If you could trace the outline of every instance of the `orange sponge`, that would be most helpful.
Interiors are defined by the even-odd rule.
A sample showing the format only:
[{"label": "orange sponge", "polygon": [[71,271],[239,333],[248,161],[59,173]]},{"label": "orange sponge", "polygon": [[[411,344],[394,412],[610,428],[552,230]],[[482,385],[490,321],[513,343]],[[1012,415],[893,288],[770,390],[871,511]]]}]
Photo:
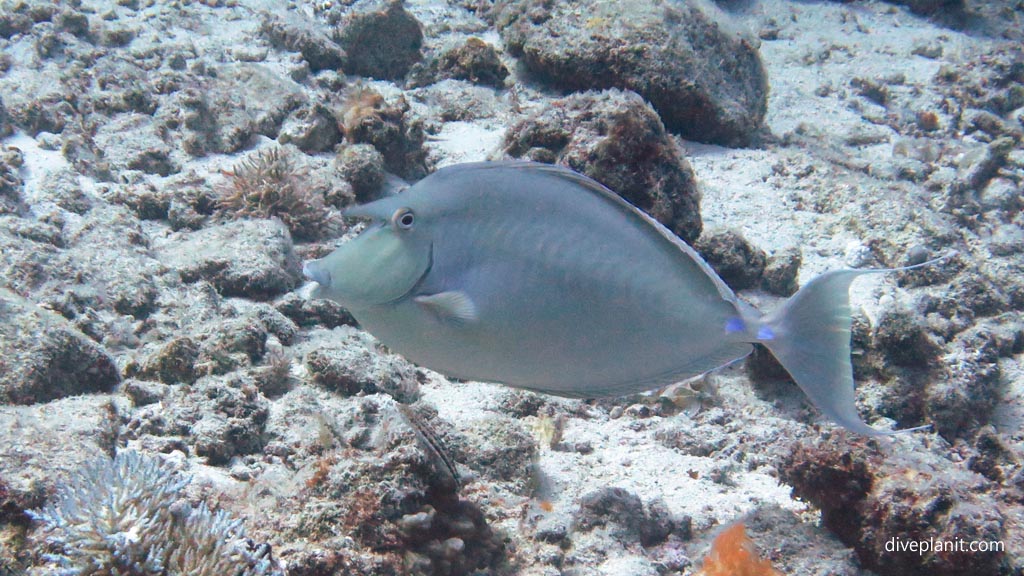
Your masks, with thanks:
[{"label": "orange sponge", "polygon": [[774,570],[769,561],[760,558],[753,543],[746,534],[743,522],[737,522],[718,535],[713,542],[710,553],[706,556],[701,570],[696,576],[783,576],[780,572]]}]

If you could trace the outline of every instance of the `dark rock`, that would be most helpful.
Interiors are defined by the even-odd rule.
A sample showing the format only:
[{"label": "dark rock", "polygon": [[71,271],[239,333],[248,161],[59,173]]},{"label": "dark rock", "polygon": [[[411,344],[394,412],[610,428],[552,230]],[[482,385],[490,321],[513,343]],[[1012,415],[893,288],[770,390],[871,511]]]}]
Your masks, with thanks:
[{"label": "dark rock", "polygon": [[4,106],[2,98],[0,98],[0,138],[7,137],[13,133],[13,128],[9,117],[5,107]]},{"label": "dark rock", "polygon": [[802,254],[799,248],[791,248],[780,251],[768,258],[762,276],[761,287],[766,291],[775,295],[787,297],[796,293],[799,288],[798,281],[799,269],[802,263]]},{"label": "dark rock", "polygon": [[83,13],[79,11],[71,9],[67,9],[59,11],[53,18],[53,22],[57,30],[68,33],[74,36],[84,39],[88,38],[90,32],[88,17]]},{"label": "dark rock", "polygon": [[887,311],[879,318],[874,336],[874,347],[882,352],[893,364],[904,366],[926,366],[935,360],[940,351],[939,347],[928,335],[923,324],[919,319],[919,315],[909,311],[901,310],[899,311]]},{"label": "dark rock", "polygon": [[287,346],[292,344],[299,332],[299,328],[296,323],[274,307],[264,304],[258,304],[256,310],[257,317],[268,333],[273,334],[283,345]]},{"label": "dark rock", "polygon": [[986,426],[980,430],[974,441],[974,448],[977,453],[968,460],[968,468],[994,482],[1001,483],[1008,479],[1012,474],[1014,470],[1019,469],[1022,460],[1010,446],[1009,438],[999,433],[991,426]]},{"label": "dark rock", "polygon": [[342,147],[338,152],[335,161],[339,174],[351,184],[357,201],[361,204],[376,199],[384,182],[384,157],[377,149],[368,144],[356,144]]},{"label": "dark rock", "polygon": [[[881,106],[885,106],[889,98],[889,94],[888,89],[885,84],[870,79],[860,78],[855,78],[851,80],[851,85],[860,95]],[[859,145],[855,142],[847,142],[852,145]]]},{"label": "dark rock", "polygon": [[[8,147],[0,152],[0,214],[18,214],[24,212],[25,207],[22,201],[23,182],[19,174],[19,169],[23,162],[23,156],[20,150],[12,147]],[[2,129],[2,118],[0,118],[0,129]]]},{"label": "dark rock", "polygon": [[422,122],[409,114],[410,106],[403,95],[392,103],[387,102],[380,94],[370,88],[356,88],[347,94],[342,115],[342,124],[346,140],[354,144],[364,143],[373,145],[383,155],[386,168],[409,180],[420,179],[427,174],[425,142],[426,136]]},{"label": "dark rock", "polygon": [[529,494],[535,485],[538,448],[537,440],[519,420],[497,415],[474,423],[461,431],[466,435],[464,447],[467,454],[467,464],[483,477],[492,481],[507,483],[510,490],[518,494]]},{"label": "dark rock", "polygon": [[927,422],[931,422],[941,436],[952,442],[957,437],[962,437],[985,425],[1000,399],[999,337],[989,327],[980,325],[957,336],[951,344],[952,352],[947,354],[937,374],[933,374],[924,395],[924,408]]},{"label": "dark rock", "polygon": [[275,309],[300,326],[307,327],[319,325],[329,329],[345,325],[356,326],[357,322],[348,311],[335,302],[325,299],[317,299],[307,300],[294,293],[289,293],[274,303]]},{"label": "dark rock", "polygon": [[608,527],[614,538],[630,541],[639,541],[646,522],[641,499],[636,495],[622,488],[608,487],[583,495],[580,500],[580,506],[575,519],[576,530],[589,531],[599,527]]},{"label": "dark rock", "polygon": [[81,394],[112,391],[120,382],[120,376],[116,364],[104,349],[90,340],[65,319],[7,290],[0,289],[0,380],[0,404],[33,404]]},{"label": "dark rock", "polygon": [[510,72],[501,61],[494,46],[476,37],[470,37],[463,43],[443,51],[439,56],[431,57],[426,64],[415,67],[411,73],[410,85],[423,86],[447,79],[465,80],[474,84],[502,87]]},{"label": "dark rock", "polygon": [[663,543],[677,528],[682,528],[681,537],[686,540],[689,536],[689,527],[685,521],[678,522],[663,499],[658,498],[647,503],[643,521],[640,530],[640,542],[645,547],[650,547]]},{"label": "dark rock", "polygon": [[277,220],[251,220],[231,222],[197,231],[176,234],[155,250],[161,261],[179,272],[183,281],[192,283],[202,279],[210,281],[223,296],[243,296],[259,300],[265,300],[289,291],[298,285],[300,274],[299,264],[293,253],[291,239],[285,226]]},{"label": "dark rock", "polygon": [[157,132],[167,131],[170,141],[177,142],[182,152],[197,157],[212,153],[234,153],[250,145],[254,136],[263,135],[272,139],[277,137],[283,123],[290,113],[305,104],[307,99],[300,85],[262,64],[254,63],[236,63],[218,67],[215,74],[198,77],[189,87],[176,91],[165,99],[153,117]]},{"label": "dark rock", "polygon": [[163,220],[168,218],[171,199],[170,195],[165,193],[164,187],[159,188],[150,183],[142,183],[137,185],[126,185],[113,187],[105,198],[110,202],[127,206],[142,220]]},{"label": "dark rock", "polygon": [[23,33],[31,29],[33,22],[32,18],[26,14],[15,11],[9,11],[5,10],[0,16],[0,38],[11,39],[14,35]]},{"label": "dark rock", "polygon": [[180,171],[180,165],[172,157],[172,149],[165,141],[160,132],[160,127],[150,116],[138,114],[122,114],[109,122],[102,124],[94,139],[95,144],[114,170],[139,170],[146,173],[166,176]]},{"label": "dark rock", "polygon": [[637,495],[622,488],[604,488],[584,495],[580,500],[580,509],[577,513],[577,529],[585,531],[589,531],[601,526],[605,526],[610,523],[617,525],[624,531],[632,533],[632,539],[640,539],[639,531],[644,522],[643,503]]},{"label": "dark rock", "polygon": [[263,430],[269,411],[269,403],[257,390],[254,385],[243,379],[229,377],[222,381],[204,380],[199,381],[189,396],[200,403],[210,405],[200,407],[198,412],[204,415],[190,426],[197,456],[206,456],[211,465],[226,465],[234,455],[256,453],[263,449]]},{"label": "dark rock", "polygon": [[161,346],[142,362],[142,366],[137,375],[139,378],[155,380],[167,384],[193,384],[198,377],[195,365],[199,357],[199,346],[192,338],[186,336],[173,339]]},{"label": "dark rock", "polygon": [[168,384],[147,381],[130,378],[124,382],[122,388],[136,406],[143,406],[153,404],[160,401],[170,393],[170,388]]},{"label": "dark rock", "polygon": [[579,94],[555,101],[543,110],[513,126],[505,136],[505,153],[512,157],[565,165],[600,182],[655,218],[686,241],[691,242],[699,236],[702,226],[699,210],[699,193],[691,167],[681,156],[655,112],[635,93],[609,90],[604,92]]},{"label": "dark rock", "polygon": [[863,566],[879,573],[890,574],[957,576],[978,573],[1010,575],[1014,570],[1003,563],[1004,551],[996,550],[980,553],[963,548],[927,552],[892,550],[892,541],[908,542],[1007,541],[1004,507],[997,504],[998,494],[991,493],[992,487],[983,477],[966,469],[966,462],[949,460],[947,455],[918,449],[911,455],[905,452],[882,454],[878,447],[862,439],[851,440],[845,433],[834,433],[827,438],[797,444],[780,471],[783,480],[793,486],[793,495],[808,500],[821,509],[823,524],[854,550]]},{"label": "dark rock", "polygon": [[205,374],[226,374],[239,368],[252,365],[260,361],[266,353],[267,334],[261,322],[254,315],[223,320],[214,324],[207,330],[202,333],[203,340],[200,345],[196,364],[196,368]]},{"label": "dark rock", "polygon": [[345,395],[387,393],[403,404],[415,402],[419,397],[419,385],[414,367],[402,358],[394,355],[379,355],[366,348],[354,338],[334,345],[320,347],[307,354],[304,361],[311,375],[313,382],[329,390]]},{"label": "dark rock", "polygon": [[542,408],[547,404],[544,396],[540,394],[528,391],[515,389],[508,389],[500,394],[497,401],[497,406],[499,410],[511,416],[518,418],[524,418],[528,416],[537,416]]},{"label": "dark rock", "polygon": [[439,68],[442,76],[463,80],[467,80],[474,83],[501,87],[509,73],[507,69],[501,61],[493,45],[489,44],[478,38],[470,37],[463,45],[445,53],[440,57]]},{"label": "dark rock", "polygon": [[903,541],[980,542],[997,542],[1006,539],[1004,530],[1005,516],[991,496],[971,492],[982,487],[977,477],[958,470],[953,473],[937,470],[929,470],[922,473],[930,476],[925,483],[910,474],[893,474],[880,483],[863,507],[865,516],[857,547],[858,555],[862,562],[882,573],[922,576],[928,575],[1009,574],[1013,572],[1001,570],[1001,562],[1004,552],[995,550],[979,553],[965,549],[944,551],[925,555],[915,551],[890,552],[886,547],[893,538]]},{"label": "dark rock", "polygon": [[225,376],[202,378],[191,386],[173,387],[160,403],[140,407],[133,412],[124,432],[128,438],[144,440],[148,438],[173,437],[183,438],[196,454],[206,458],[210,465],[226,465],[233,456],[253,453],[262,450],[265,442],[264,429],[269,413],[269,404],[250,379],[236,374]]},{"label": "dark rock", "polygon": [[345,60],[345,52],[324,32],[317,28],[316,22],[291,13],[286,16],[281,16],[264,12],[259,32],[266,37],[275,48],[300,52],[309,65],[311,71],[332,70],[341,68]]},{"label": "dark rock", "polygon": [[968,310],[976,316],[991,316],[1006,311],[1009,306],[1009,300],[994,280],[976,272],[965,271],[955,278],[948,289],[950,295],[960,308]]},{"label": "dark rock", "polygon": [[702,236],[694,246],[697,250],[725,282],[733,289],[740,290],[757,286],[761,280],[765,269],[767,260],[765,252],[749,243],[742,235],[733,231],[726,231],[709,236]]},{"label": "dark rock", "polygon": [[90,308],[97,310],[113,310],[120,314],[144,318],[155,309],[158,294],[157,277],[168,270],[149,252],[149,239],[141,229],[138,221],[126,208],[118,206],[99,205],[89,211],[84,218],[68,221],[62,232],[62,243],[69,248],[56,256],[47,271],[48,280],[40,291],[41,298],[68,318],[75,318]]},{"label": "dark rock", "polygon": [[3,521],[28,522],[25,510],[39,508],[67,474],[80,470],[85,463],[113,452],[121,417],[109,396],[78,396],[53,401],[35,406],[0,406],[0,500],[6,500],[0,508],[0,517]]},{"label": "dark rock", "polygon": [[110,48],[118,48],[127,46],[139,35],[139,28],[121,26],[119,27],[103,26],[99,32],[99,45]]},{"label": "dark rock", "polygon": [[811,502],[822,511],[822,524],[848,544],[855,542],[861,528],[860,505],[864,503],[875,482],[873,471],[877,469],[880,458],[864,448],[865,440],[850,440],[841,432],[836,432],[820,443],[798,443],[786,459],[780,472],[782,480],[793,487],[793,496]]},{"label": "dark rock", "polygon": [[278,140],[282,144],[292,143],[302,151],[308,153],[324,152],[332,149],[343,138],[337,122],[330,110],[318,102],[309,107],[299,110],[292,114],[282,127]]},{"label": "dark rock", "polygon": [[[763,128],[768,88],[766,74],[757,49],[758,39],[735,32],[736,26],[710,4],[694,2],[672,3],[662,0],[639,0],[610,4],[590,0],[574,3],[552,3],[540,0],[504,4],[498,15],[497,26],[511,54],[519,56],[527,67],[542,80],[561,89],[574,90],[613,88],[631,89],[650,101],[670,130],[677,131],[689,139],[730,145],[751,143]],[[629,13],[628,22],[620,16]]]},{"label": "dark rock", "polygon": [[4,93],[4,100],[11,123],[20,128],[33,137],[42,132],[61,133],[66,125],[73,124],[76,116],[75,108],[71,104],[75,97],[63,91],[59,77],[52,73],[41,73],[28,78],[28,82],[19,86],[19,91]]},{"label": "dark rock", "polygon": [[214,213],[219,200],[211,188],[205,185],[205,181],[194,180],[184,186],[176,186],[170,182],[162,187],[162,191],[168,200],[167,217],[168,222],[174,231],[189,230],[197,230],[203,227]]},{"label": "dark rock", "polygon": [[363,0],[356,3],[353,11],[347,15],[337,30],[336,39],[346,54],[345,68],[347,72],[379,79],[400,80],[422,56],[421,51],[423,35],[419,21],[405,9],[401,0],[389,0],[385,3],[378,0]]}]

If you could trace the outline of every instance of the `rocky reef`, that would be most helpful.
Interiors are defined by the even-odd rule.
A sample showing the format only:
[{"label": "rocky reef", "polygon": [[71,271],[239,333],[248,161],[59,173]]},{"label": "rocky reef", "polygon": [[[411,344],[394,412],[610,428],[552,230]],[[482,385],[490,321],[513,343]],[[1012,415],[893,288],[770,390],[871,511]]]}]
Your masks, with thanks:
[{"label": "rocky reef", "polygon": [[[1024,15],[1018,6],[972,0],[719,2],[650,0],[615,2],[371,0],[278,3],[243,0],[15,0],[0,6],[0,575],[107,574],[469,575],[682,574],[1014,575],[1024,570],[1024,437],[1024,194]],[[653,393],[599,401],[569,400],[443,377],[396,355],[361,329],[347,309],[309,293],[300,262],[322,257],[363,229],[341,215],[348,206],[392,195],[442,165],[490,159],[521,159],[565,165],[602,182],[691,244],[742,299],[767,312],[826,269],[906,267],[945,255],[933,266],[862,277],[852,289],[854,366],[860,415],[878,429],[931,428],[874,440],[850,435],[825,422],[764,348],[742,363]],[[907,551],[910,542],[955,543],[931,554]],[[956,542],[986,543],[985,551],[956,548]]]}]

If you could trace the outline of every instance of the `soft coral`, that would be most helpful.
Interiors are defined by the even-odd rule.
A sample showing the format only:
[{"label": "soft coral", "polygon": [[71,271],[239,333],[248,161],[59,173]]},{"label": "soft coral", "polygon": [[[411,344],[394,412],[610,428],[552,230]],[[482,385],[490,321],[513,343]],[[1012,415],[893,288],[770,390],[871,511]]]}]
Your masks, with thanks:
[{"label": "soft coral", "polygon": [[773,569],[769,561],[760,558],[753,543],[746,534],[744,524],[739,521],[722,532],[715,538],[710,552],[705,558],[702,569],[697,576],[783,576],[779,572]]}]

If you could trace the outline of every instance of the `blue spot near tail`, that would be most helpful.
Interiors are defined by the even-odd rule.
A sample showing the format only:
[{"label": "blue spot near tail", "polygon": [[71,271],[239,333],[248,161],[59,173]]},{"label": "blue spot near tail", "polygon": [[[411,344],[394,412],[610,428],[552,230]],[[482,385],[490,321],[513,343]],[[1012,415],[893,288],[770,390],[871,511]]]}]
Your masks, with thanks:
[{"label": "blue spot near tail", "polygon": [[744,321],[738,317],[734,317],[727,320],[726,324],[725,329],[727,333],[735,333],[744,332],[746,328]]},{"label": "blue spot near tail", "polygon": [[766,341],[775,339],[775,334],[771,327],[763,326],[759,328],[757,335],[758,340]]}]

